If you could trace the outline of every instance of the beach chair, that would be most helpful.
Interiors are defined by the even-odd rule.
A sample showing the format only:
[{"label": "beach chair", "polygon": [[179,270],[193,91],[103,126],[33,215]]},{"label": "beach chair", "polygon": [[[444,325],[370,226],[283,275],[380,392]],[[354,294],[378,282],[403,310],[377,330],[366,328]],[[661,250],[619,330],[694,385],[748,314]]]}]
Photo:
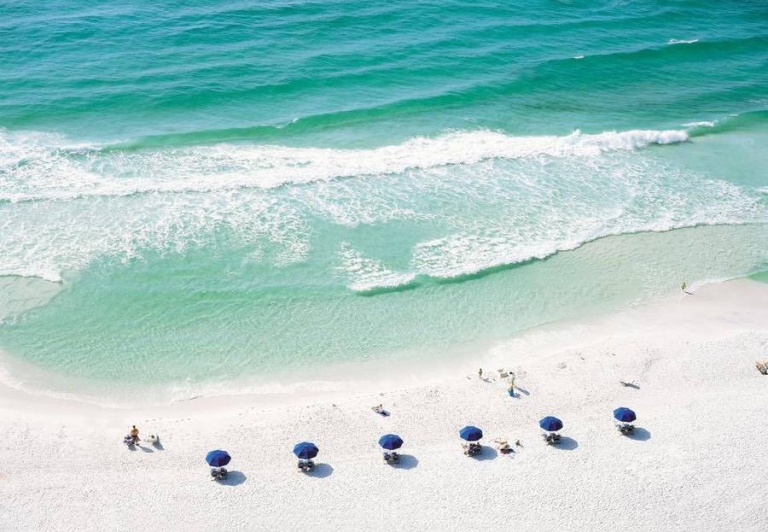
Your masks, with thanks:
[{"label": "beach chair", "polygon": [[399,458],[400,458],[399,454],[395,452],[385,452],[384,455],[384,459],[386,463],[391,465],[396,463],[399,462]]},{"label": "beach chair", "polygon": [[220,481],[226,478],[228,473],[226,468],[220,467],[222,468],[212,468],[210,472],[211,474],[212,480]]},{"label": "beach chair", "polygon": [[514,451],[510,446],[506,439],[494,439],[495,443],[497,444],[497,448],[500,453],[504,454],[508,454],[514,452]]},{"label": "beach chair", "polygon": [[559,434],[555,433],[543,433],[542,436],[547,444],[550,445],[555,445],[560,443],[561,437]]},{"label": "beach chair", "polygon": [[480,453],[483,447],[479,444],[473,442],[468,444],[461,444],[464,450],[464,454],[468,456],[474,456]]},{"label": "beach chair", "polygon": [[619,431],[622,435],[628,435],[634,433],[635,428],[634,425],[630,424],[619,424],[621,425],[617,425],[617,427]]},{"label": "beach chair", "polygon": [[300,471],[306,473],[311,472],[315,465],[312,460],[300,460],[298,464],[298,467]]}]

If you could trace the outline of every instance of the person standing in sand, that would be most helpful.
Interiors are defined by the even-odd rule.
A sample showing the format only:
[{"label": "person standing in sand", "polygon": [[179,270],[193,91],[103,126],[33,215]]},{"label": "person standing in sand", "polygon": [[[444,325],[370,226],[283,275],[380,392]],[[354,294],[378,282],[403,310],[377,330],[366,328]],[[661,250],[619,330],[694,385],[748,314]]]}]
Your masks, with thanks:
[{"label": "person standing in sand", "polygon": [[514,397],[515,381],[515,375],[512,371],[511,373],[510,371],[508,379],[509,385],[508,391],[510,396]]},{"label": "person standing in sand", "polygon": [[479,379],[482,379],[483,373],[483,372],[482,368],[479,368],[478,373]]},{"label": "person standing in sand", "polygon": [[138,443],[139,439],[139,431],[135,425],[133,425],[130,433],[131,439],[134,444]]}]

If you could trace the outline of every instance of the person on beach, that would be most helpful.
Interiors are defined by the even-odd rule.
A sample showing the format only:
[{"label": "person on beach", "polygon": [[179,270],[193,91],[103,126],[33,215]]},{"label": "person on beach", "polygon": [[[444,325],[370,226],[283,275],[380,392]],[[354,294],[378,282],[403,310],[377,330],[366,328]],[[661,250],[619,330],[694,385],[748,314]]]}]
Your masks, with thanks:
[{"label": "person on beach", "polygon": [[687,284],[684,280],[681,285],[681,289],[684,293],[689,294],[689,293],[687,290]]},{"label": "person on beach", "polygon": [[382,404],[380,404],[371,408],[376,413],[386,417],[386,416],[390,416],[388,411],[384,409]]},{"label": "person on beach", "polygon": [[483,373],[483,372],[482,368],[479,368],[478,373],[479,379],[482,379]]},{"label": "person on beach", "polygon": [[514,391],[515,387],[515,375],[512,371],[511,373],[510,371],[508,379],[509,385],[508,392],[511,397],[514,397],[515,395]]},{"label": "person on beach", "polygon": [[130,434],[133,444],[137,444],[139,441],[139,431],[135,425],[133,425]]}]

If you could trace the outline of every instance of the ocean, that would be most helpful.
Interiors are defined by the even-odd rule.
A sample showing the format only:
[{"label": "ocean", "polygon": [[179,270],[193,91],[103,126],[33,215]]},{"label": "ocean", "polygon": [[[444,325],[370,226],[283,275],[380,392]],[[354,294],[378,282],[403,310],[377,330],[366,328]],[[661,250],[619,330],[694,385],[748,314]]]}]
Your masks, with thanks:
[{"label": "ocean", "polygon": [[479,355],[486,348],[542,324],[610,312],[671,295],[684,280],[690,286],[768,271],[768,3],[760,1],[395,1],[378,4],[354,0],[115,3],[55,0],[50,2],[0,2],[0,315],[0,348],[6,381],[40,391],[108,397],[120,389],[166,390],[173,399],[228,391],[237,386],[305,380],[332,366],[369,361],[402,365],[417,360],[435,363]]}]

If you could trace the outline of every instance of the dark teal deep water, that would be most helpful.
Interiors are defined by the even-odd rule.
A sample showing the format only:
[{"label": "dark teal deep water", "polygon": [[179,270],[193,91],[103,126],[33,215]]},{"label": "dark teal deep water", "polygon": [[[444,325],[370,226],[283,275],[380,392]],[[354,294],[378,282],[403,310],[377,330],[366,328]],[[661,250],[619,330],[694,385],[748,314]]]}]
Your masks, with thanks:
[{"label": "dark teal deep water", "polygon": [[554,2],[320,2],[108,2],[0,2],[0,348],[11,361],[28,361],[48,371],[104,387],[119,382],[195,387],[236,378],[266,379],[350,360],[441,356],[471,350],[545,322],[614,309],[670,293],[684,278],[690,284],[768,270],[768,6],[765,2]]}]

